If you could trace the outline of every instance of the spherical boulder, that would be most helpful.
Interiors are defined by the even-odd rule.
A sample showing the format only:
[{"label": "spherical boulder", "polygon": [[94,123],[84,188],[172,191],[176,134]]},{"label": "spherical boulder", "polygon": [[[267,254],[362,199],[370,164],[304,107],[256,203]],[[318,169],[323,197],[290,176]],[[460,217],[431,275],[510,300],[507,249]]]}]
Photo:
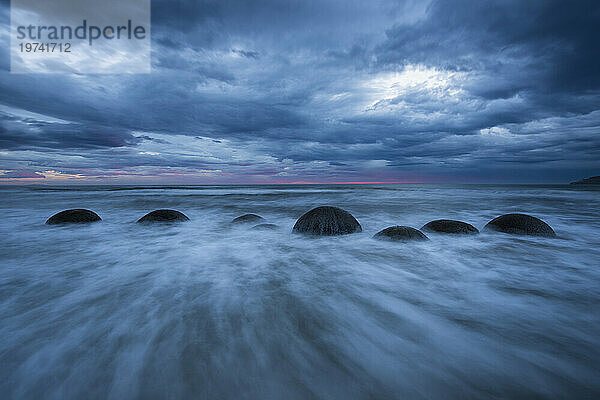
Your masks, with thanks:
[{"label": "spherical boulder", "polygon": [[556,233],[554,231],[549,225],[540,219],[526,214],[513,213],[500,216],[494,219],[484,226],[484,231],[495,231],[512,234],[548,237],[556,237]]},{"label": "spherical boulder", "polygon": [[141,218],[137,221],[138,223],[159,222],[174,222],[187,221],[190,219],[185,215],[179,211],[168,209],[161,209],[150,212]]},{"label": "spherical boulder", "polygon": [[420,231],[414,228],[405,226],[394,226],[383,229],[379,233],[375,234],[373,238],[381,240],[402,241],[422,241],[429,240],[427,236]]},{"label": "spherical boulder", "polygon": [[348,212],[340,208],[328,206],[320,206],[309,211],[300,217],[295,224],[293,228],[293,233],[301,233],[320,236],[327,236],[349,234],[362,231],[362,227],[354,217]]},{"label": "spherical boulder", "polygon": [[240,216],[232,220],[231,223],[235,224],[252,223],[257,223],[261,222],[265,220],[264,218],[258,215],[254,214],[247,214]]},{"label": "spherical boulder", "polygon": [[424,225],[420,230],[425,231],[440,233],[457,234],[478,234],[479,230],[470,224],[461,221],[442,219],[432,221]]},{"label": "spherical boulder", "polygon": [[87,223],[101,221],[101,218],[94,212],[89,210],[83,209],[68,209],[60,212],[50,217],[45,223],[51,225],[57,224],[78,223]]},{"label": "spherical boulder", "polygon": [[274,230],[278,229],[278,225],[268,223],[264,223],[264,224],[255,225],[255,226],[250,229],[254,230]]}]

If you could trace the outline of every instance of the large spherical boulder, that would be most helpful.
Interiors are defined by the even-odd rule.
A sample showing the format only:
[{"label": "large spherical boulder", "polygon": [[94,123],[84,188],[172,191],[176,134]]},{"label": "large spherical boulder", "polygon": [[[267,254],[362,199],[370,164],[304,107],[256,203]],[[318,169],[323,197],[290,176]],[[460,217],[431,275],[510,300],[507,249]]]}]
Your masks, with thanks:
[{"label": "large spherical boulder", "polygon": [[362,231],[361,225],[358,222],[350,213],[340,208],[328,206],[322,206],[313,209],[304,214],[298,219],[293,228],[293,233],[301,233],[322,236],[327,236],[349,234]]},{"label": "large spherical boulder", "polygon": [[379,233],[375,234],[373,238],[381,240],[402,241],[423,241],[428,240],[428,237],[420,231],[414,228],[406,226],[394,226],[383,229]]},{"label": "large spherical boulder", "polygon": [[254,230],[274,230],[278,229],[278,225],[274,224],[266,223],[262,224],[260,224],[255,226],[250,229]]},{"label": "large spherical boulder", "polygon": [[495,231],[512,234],[523,235],[527,235],[549,237],[556,237],[554,230],[546,223],[540,219],[526,214],[513,213],[500,216],[494,219],[484,226],[484,231]]},{"label": "large spherical boulder", "polygon": [[161,209],[150,212],[141,218],[137,221],[138,223],[159,222],[174,222],[187,221],[190,219],[185,215],[179,211],[168,209]]},{"label": "large spherical boulder", "polygon": [[101,218],[94,212],[89,210],[83,209],[71,209],[62,211],[50,217],[45,223],[51,225],[56,224],[79,223],[88,223],[92,222],[101,221]]},{"label": "large spherical boulder", "polygon": [[422,231],[426,231],[439,233],[458,234],[478,234],[479,230],[470,224],[461,221],[453,220],[441,219],[429,222],[421,228]]},{"label": "large spherical boulder", "polygon": [[241,216],[240,216],[232,220],[231,223],[235,224],[252,223],[259,223],[266,220],[264,218],[258,215],[254,214],[246,214]]}]

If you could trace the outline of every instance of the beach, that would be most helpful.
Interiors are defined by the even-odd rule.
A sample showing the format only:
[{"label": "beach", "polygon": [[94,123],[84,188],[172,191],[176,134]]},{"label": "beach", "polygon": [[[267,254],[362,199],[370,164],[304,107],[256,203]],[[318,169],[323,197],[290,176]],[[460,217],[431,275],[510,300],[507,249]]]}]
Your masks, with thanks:
[{"label": "beach", "polygon": [[[0,392],[9,398],[260,398],[264,399],[431,398],[592,398],[600,396],[600,313],[599,188],[570,185],[399,185],[139,186],[2,186],[0,209]],[[541,218],[555,230],[557,239],[483,232],[478,235],[446,235],[427,232],[430,241],[401,243],[374,240],[372,236],[385,227],[401,224],[419,229],[429,221],[442,218],[466,221],[481,230],[491,219],[510,212],[523,212]],[[291,233],[296,220],[307,211],[323,204],[347,209],[361,224],[362,233],[316,238]],[[52,215],[69,207],[94,210],[103,220],[97,223],[49,226],[44,223]],[[162,208],[181,210],[190,220],[182,223],[146,225],[135,222],[147,213]],[[231,219],[254,212],[278,227],[271,230],[254,230],[250,224],[230,224]]]}]

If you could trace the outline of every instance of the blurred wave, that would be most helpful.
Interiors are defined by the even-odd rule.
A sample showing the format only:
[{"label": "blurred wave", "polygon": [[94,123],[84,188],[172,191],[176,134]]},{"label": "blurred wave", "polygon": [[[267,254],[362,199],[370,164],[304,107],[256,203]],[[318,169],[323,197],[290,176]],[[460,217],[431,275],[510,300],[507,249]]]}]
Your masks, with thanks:
[{"label": "blurred wave", "polygon": [[[597,398],[600,394],[600,313],[599,190],[559,186],[446,185],[308,186],[88,187],[69,188],[1,187],[0,252],[0,392],[7,398],[221,398],[301,399],[392,398]],[[431,234],[429,243],[395,243],[375,241],[371,238],[379,229],[398,224],[417,227],[437,218],[463,219],[481,229],[491,218],[510,212],[524,212],[540,217],[554,227],[559,239],[521,237],[498,234],[458,237]],[[351,212],[360,222],[364,232],[347,236],[315,239],[290,234],[295,220],[311,207],[327,204],[339,206]],[[95,210],[104,221],[84,226],[45,226],[44,221],[55,212],[75,206]],[[176,225],[143,226],[133,223],[146,212],[159,208],[173,208],[184,212],[192,221]],[[230,219],[248,212],[257,213],[280,227],[273,231],[251,230],[249,226],[229,226]]]}]

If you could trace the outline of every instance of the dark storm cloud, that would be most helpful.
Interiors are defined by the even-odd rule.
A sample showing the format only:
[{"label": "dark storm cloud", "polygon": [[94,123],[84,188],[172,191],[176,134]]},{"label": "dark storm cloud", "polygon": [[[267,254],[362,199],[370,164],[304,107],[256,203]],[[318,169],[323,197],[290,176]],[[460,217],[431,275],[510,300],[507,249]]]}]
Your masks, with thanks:
[{"label": "dark storm cloud", "polygon": [[[506,175],[517,180],[520,167],[528,180],[566,180],[593,173],[600,167],[600,79],[599,66],[600,8],[596,2],[520,1],[300,1],[152,1],[152,73],[148,75],[18,75],[0,71],[0,141],[0,169],[14,171],[52,170],[108,176],[120,169],[139,175],[178,169],[186,173],[217,170],[235,176],[255,175],[329,177],[351,176],[367,180],[373,176],[398,177],[420,175],[487,180]],[[8,35],[0,35],[2,64],[8,66]],[[1,2],[0,23],[8,30],[8,3]]]},{"label": "dark storm cloud", "polygon": [[31,117],[19,119],[13,116],[8,116],[0,112],[0,149],[17,150],[33,150],[41,148],[52,149],[76,149],[80,150],[129,146],[137,145],[142,140],[131,133],[115,127],[110,127],[41,121]]},{"label": "dark storm cloud", "polygon": [[596,41],[600,34],[600,8],[597,1],[585,0],[567,3],[555,0],[521,1],[481,1],[456,0],[434,2],[429,11],[429,17],[414,26],[395,26],[387,31],[387,40],[378,47],[378,61],[383,64],[393,63],[421,62],[456,70],[481,71],[490,79],[473,88],[474,92],[485,97],[508,97],[524,90],[531,90],[541,94],[555,95],[559,92],[579,93],[597,90],[600,86],[600,52]]}]

